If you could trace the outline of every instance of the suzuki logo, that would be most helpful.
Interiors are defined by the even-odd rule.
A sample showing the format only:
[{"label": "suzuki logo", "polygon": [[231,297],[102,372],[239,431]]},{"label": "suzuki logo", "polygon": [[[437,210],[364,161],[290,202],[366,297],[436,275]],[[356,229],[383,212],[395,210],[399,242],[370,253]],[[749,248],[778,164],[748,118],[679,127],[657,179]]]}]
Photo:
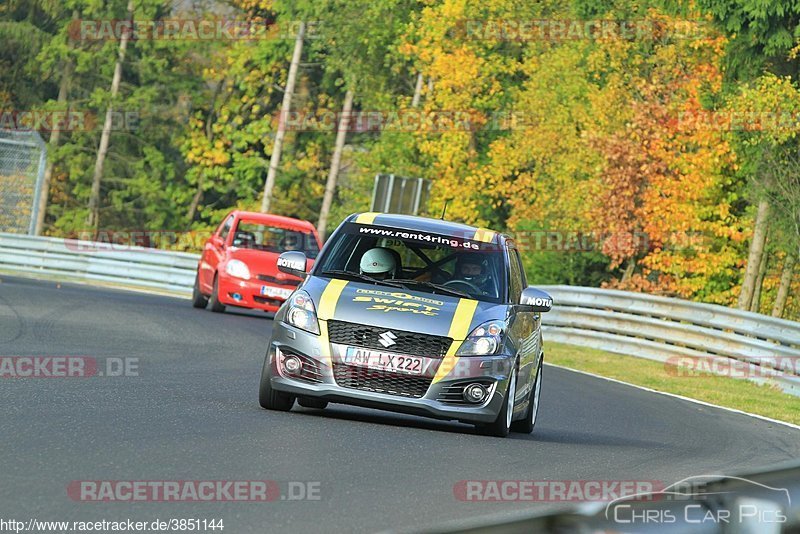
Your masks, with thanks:
[{"label": "suzuki logo", "polygon": [[389,331],[379,334],[379,343],[383,346],[387,348],[396,344],[394,340],[398,338],[393,332]]}]

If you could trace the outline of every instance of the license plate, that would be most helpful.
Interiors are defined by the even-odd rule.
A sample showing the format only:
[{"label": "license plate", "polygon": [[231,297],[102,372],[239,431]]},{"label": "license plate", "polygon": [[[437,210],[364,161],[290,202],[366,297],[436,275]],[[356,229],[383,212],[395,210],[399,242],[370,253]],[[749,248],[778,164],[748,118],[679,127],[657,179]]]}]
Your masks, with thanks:
[{"label": "license plate", "polygon": [[264,285],[261,287],[260,294],[263,296],[274,297],[279,298],[286,299],[293,293],[293,289],[280,288],[269,286]]},{"label": "license plate", "polygon": [[348,347],[345,356],[345,363],[353,365],[388,371],[411,374],[421,374],[423,369],[423,358],[382,352],[359,348],[352,347]]}]

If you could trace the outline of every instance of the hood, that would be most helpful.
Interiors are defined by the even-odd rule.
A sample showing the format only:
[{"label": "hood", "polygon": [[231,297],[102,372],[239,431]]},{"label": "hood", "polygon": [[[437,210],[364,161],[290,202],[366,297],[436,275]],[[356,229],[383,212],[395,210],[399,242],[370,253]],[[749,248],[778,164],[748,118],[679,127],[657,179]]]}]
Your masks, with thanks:
[{"label": "hood", "polygon": [[505,306],[463,298],[365,283],[310,277],[304,288],[316,303],[320,319],[335,320],[440,336],[449,336],[458,311],[458,321],[462,327],[469,325],[467,333],[480,323],[493,319],[505,319]]},{"label": "hood", "polygon": [[271,262],[276,263],[279,254],[274,252],[258,250],[249,248],[241,248],[232,246],[228,249],[230,258],[234,259],[238,259],[247,263],[254,263]]}]

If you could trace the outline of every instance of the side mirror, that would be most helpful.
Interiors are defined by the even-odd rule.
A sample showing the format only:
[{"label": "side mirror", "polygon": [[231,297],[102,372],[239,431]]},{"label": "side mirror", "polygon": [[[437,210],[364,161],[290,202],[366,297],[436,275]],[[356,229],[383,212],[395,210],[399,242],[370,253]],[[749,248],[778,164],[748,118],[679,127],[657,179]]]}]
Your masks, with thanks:
[{"label": "side mirror", "polygon": [[281,254],[278,258],[277,263],[277,267],[279,271],[302,278],[306,277],[306,271],[307,259],[305,254],[300,251],[288,251]]},{"label": "side mirror", "polygon": [[552,299],[548,293],[531,286],[529,286],[523,290],[520,298],[520,304],[528,309],[528,311],[537,312],[547,312],[551,310],[552,306]]}]

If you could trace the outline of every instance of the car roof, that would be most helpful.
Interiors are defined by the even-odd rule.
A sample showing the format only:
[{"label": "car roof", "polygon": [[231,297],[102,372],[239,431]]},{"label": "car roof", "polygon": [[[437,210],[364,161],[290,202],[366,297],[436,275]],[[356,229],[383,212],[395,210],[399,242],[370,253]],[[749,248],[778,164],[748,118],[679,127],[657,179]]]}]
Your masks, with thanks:
[{"label": "car roof", "polygon": [[272,224],[283,227],[288,227],[294,229],[301,229],[311,231],[315,230],[314,226],[308,221],[273,214],[269,214],[258,212],[252,212],[239,210],[235,210],[230,213],[234,215],[239,219],[245,219],[260,223],[268,224]]},{"label": "car roof", "polygon": [[396,228],[406,230],[414,230],[473,239],[489,243],[500,243],[509,237],[493,230],[469,225],[457,222],[410,215],[368,212],[353,214],[347,218],[345,222],[351,222]]}]

